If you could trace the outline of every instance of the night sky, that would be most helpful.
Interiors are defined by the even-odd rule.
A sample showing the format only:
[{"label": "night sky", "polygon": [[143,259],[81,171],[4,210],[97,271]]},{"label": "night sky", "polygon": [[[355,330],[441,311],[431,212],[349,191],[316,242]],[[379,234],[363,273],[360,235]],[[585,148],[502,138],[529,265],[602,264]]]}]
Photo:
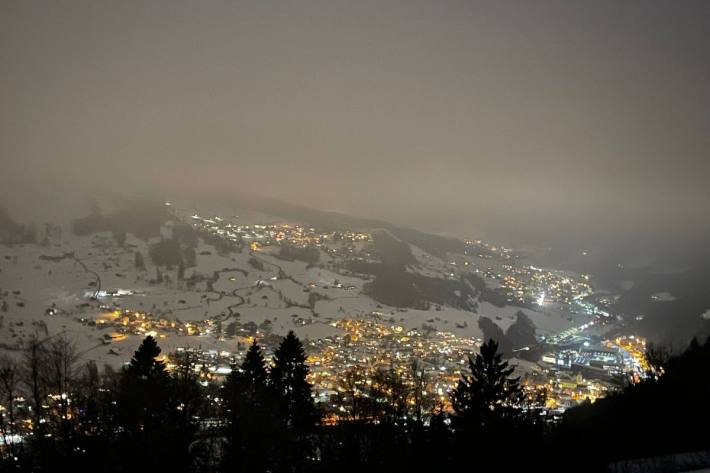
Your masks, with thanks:
[{"label": "night sky", "polygon": [[624,237],[664,240],[673,244],[703,235],[710,221],[710,1],[498,1],[484,2],[350,1],[243,2],[237,1],[4,1],[0,5],[0,200],[16,215],[52,215],[56,206],[104,193],[161,197],[228,196],[234,192],[257,193],[323,209],[382,219],[443,233],[486,235],[513,242],[575,241],[580,244]]}]

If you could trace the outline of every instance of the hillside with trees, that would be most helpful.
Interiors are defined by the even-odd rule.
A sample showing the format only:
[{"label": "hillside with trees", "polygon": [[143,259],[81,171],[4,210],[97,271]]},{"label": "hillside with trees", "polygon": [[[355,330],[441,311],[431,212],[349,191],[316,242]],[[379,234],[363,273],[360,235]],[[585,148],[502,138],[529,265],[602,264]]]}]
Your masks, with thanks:
[{"label": "hillside with trees", "polygon": [[[710,343],[694,341],[686,351],[674,357],[656,356],[651,377],[597,402],[568,410],[560,424],[548,421],[538,409],[531,409],[532,401],[493,340],[483,344],[469,359],[456,388],[450,393],[451,411],[440,405],[422,403],[422,392],[429,388],[427,376],[416,361],[405,374],[383,369],[367,384],[354,373],[343,373],[353,387],[338,394],[350,406],[335,419],[326,416],[327,403],[316,405],[308,378],[309,368],[302,342],[291,332],[282,341],[268,361],[258,343],[253,341],[241,363],[233,368],[223,384],[202,383],[191,351],[170,355],[170,371],[155,339],[147,336],[123,370],[100,369],[93,363],[80,364],[74,343],[63,334],[29,341],[20,359],[0,358],[0,430],[0,470],[5,471],[62,471],[127,472],[131,471],[216,472],[248,471],[257,472],[403,471],[442,470],[465,464],[473,471],[571,471],[605,471],[613,463],[617,471],[628,471],[636,465],[658,464],[657,455],[699,452],[686,457],[702,463],[710,444],[703,431],[708,422]],[[21,429],[25,429],[23,442],[9,441]],[[604,449],[594,447],[603,441]]]}]

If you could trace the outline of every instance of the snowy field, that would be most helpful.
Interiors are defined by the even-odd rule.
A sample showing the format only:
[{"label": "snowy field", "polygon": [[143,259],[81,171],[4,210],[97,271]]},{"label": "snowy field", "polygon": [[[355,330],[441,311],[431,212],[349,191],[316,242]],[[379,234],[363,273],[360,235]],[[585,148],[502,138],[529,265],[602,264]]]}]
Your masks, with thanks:
[{"label": "snowy field", "polygon": [[[106,328],[87,324],[112,307],[150,313],[168,320],[199,321],[217,318],[260,325],[268,319],[272,333],[282,335],[293,329],[303,339],[315,339],[336,335],[340,332],[328,323],[337,319],[362,317],[375,312],[384,319],[410,329],[425,326],[467,337],[483,337],[478,325],[479,316],[487,316],[504,330],[514,322],[516,313],[522,309],[535,324],[539,334],[555,333],[587,321],[552,305],[533,310],[507,306],[500,308],[482,301],[475,312],[446,307],[428,310],[400,309],[383,305],[363,293],[365,280],[327,270],[332,259],[323,252],[318,266],[296,261],[283,261],[272,255],[276,247],[267,247],[262,251],[220,255],[215,248],[200,240],[196,249],[196,266],[185,269],[183,281],[178,279],[178,269],[155,268],[148,255],[149,245],[156,240],[144,241],[129,234],[123,245],[118,245],[109,232],[79,238],[65,229],[61,238],[46,246],[34,245],[0,246],[0,291],[3,309],[0,313],[0,348],[15,355],[30,336],[46,337],[63,331],[76,341],[83,359],[116,365],[126,362],[142,337],[130,334],[107,344],[105,340]],[[232,352],[237,349],[237,341],[209,336],[184,336],[168,333],[158,341],[166,353],[184,345]],[[454,257],[448,262],[412,246],[419,266],[411,270],[427,276],[444,277],[463,261]],[[135,252],[143,254],[145,269],[136,268]],[[264,269],[255,269],[249,259],[255,258],[262,263]],[[192,278],[197,282],[189,288],[186,281]]]}]

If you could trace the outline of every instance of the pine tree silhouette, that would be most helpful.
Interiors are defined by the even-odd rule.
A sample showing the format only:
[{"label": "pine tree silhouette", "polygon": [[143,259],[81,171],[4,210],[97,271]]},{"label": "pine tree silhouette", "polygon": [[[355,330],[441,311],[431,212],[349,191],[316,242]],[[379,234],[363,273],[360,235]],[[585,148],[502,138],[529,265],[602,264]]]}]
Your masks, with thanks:
[{"label": "pine tree silhouette", "polygon": [[159,463],[160,459],[165,457],[172,448],[171,443],[176,428],[175,407],[171,402],[171,383],[163,362],[158,360],[161,350],[153,337],[147,336],[134,354],[128,366],[120,376],[116,394],[116,420],[122,429],[119,437],[120,453],[118,461],[125,463],[126,470],[140,466],[144,468],[151,466],[155,468],[165,466],[165,462]]},{"label": "pine tree silhouette", "polygon": [[299,430],[306,429],[314,424],[316,416],[316,411],[312,395],[312,389],[307,380],[308,368],[305,362],[306,356],[302,344],[291,330],[274,353],[274,364],[270,376],[271,384],[280,400],[281,413],[288,427]]},{"label": "pine tree silhouette", "polygon": [[288,465],[297,470],[303,470],[305,462],[311,455],[313,451],[313,442],[310,436],[315,430],[318,414],[312,395],[312,387],[307,380],[308,370],[305,352],[299,340],[291,330],[282,341],[279,347],[274,353],[273,364],[270,374],[270,384],[277,398],[279,416],[284,426],[283,453],[280,468],[284,468]]},{"label": "pine tree silhouette", "polygon": [[480,353],[469,359],[470,374],[463,374],[451,395],[452,405],[454,410],[453,425],[460,448],[455,452],[459,455],[468,455],[466,448],[475,443],[479,448],[479,462],[487,468],[512,468],[517,459],[506,456],[502,440],[522,431],[527,424],[521,405],[523,398],[523,392],[518,378],[511,378],[514,368],[502,360],[502,356],[498,351],[498,345],[494,340],[490,339],[480,347]]},{"label": "pine tree silhouette", "polygon": [[250,346],[241,367],[240,371],[233,371],[230,375],[230,379],[244,387],[248,393],[257,394],[266,388],[268,374],[266,368],[265,361],[260,348],[255,339]]},{"label": "pine tree silhouette", "polygon": [[492,415],[503,415],[509,411],[518,407],[522,399],[522,390],[519,383],[519,378],[511,378],[514,368],[509,366],[498,351],[498,344],[491,339],[481,346],[480,353],[476,354],[474,358],[469,357],[469,367],[471,374],[462,376],[452,394],[452,403],[457,416],[473,419],[478,422],[484,422]]},{"label": "pine tree silhouette", "polygon": [[268,374],[265,361],[256,339],[249,348],[240,368],[234,368],[228,376],[224,386],[225,399],[227,404],[229,424],[227,431],[228,446],[224,461],[224,469],[229,472],[238,469],[257,472],[268,471],[274,465],[280,453],[276,441],[282,430],[278,422],[276,397],[268,384]]},{"label": "pine tree silhouette", "polygon": [[134,255],[134,265],[137,269],[141,270],[145,270],[145,263],[144,258],[141,252],[140,251],[136,251]]},{"label": "pine tree silhouette", "polygon": [[164,362],[157,359],[160,355],[161,351],[155,339],[151,336],[147,336],[136,351],[131,359],[128,369],[129,374],[143,379],[154,378],[159,378],[166,375]]}]

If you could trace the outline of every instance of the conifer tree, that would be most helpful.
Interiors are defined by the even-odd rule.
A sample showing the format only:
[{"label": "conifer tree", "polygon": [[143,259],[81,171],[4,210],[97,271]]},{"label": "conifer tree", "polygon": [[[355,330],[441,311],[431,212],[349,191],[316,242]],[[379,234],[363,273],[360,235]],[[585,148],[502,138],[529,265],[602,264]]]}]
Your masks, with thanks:
[{"label": "conifer tree", "polygon": [[143,341],[132,357],[127,370],[130,375],[144,380],[153,379],[158,379],[166,375],[164,362],[157,358],[160,356],[161,350],[156,341],[152,336],[147,336]]},{"label": "conifer tree", "polygon": [[250,392],[256,393],[266,388],[267,378],[268,375],[266,370],[265,361],[260,348],[255,339],[248,349],[244,362],[241,367],[241,378],[248,388]]},{"label": "conifer tree", "polygon": [[465,461],[471,445],[476,445],[478,452],[477,462],[486,470],[494,470],[520,469],[519,458],[508,455],[506,444],[501,440],[516,435],[529,437],[531,423],[521,407],[524,397],[518,378],[511,377],[514,369],[502,360],[502,355],[498,350],[498,345],[494,340],[490,339],[480,347],[479,353],[469,359],[470,374],[463,374],[451,396],[452,403],[455,414],[452,418],[456,441],[459,445],[453,454],[460,461]]},{"label": "conifer tree", "polygon": [[136,251],[134,255],[134,264],[135,268],[141,270],[145,270],[145,263],[144,258],[141,252],[140,251]]},{"label": "conifer tree", "polygon": [[175,406],[171,405],[171,392],[170,379],[166,371],[164,362],[158,359],[161,351],[153,337],[147,336],[134,354],[128,366],[121,374],[117,388],[116,399],[116,420],[121,427],[120,444],[124,452],[118,460],[126,463],[126,469],[141,465],[151,465],[157,468],[159,460],[170,452],[171,435],[175,422]]},{"label": "conifer tree", "polygon": [[298,430],[305,430],[314,425],[317,414],[312,396],[312,387],[307,380],[308,370],[305,352],[300,341],[295,335],[293,331],[289,331],[274,354],[273,365],[270,377],[271,383],[280,401],[281,412],[288,427]]},{"label": "conifer tree", "polygon": [[511,378],[514,368],[509,366],[507,362],[502,361],[502,356],[498,351],[498,345],[494,340],[490,339],[480,347],[480,353],[476,354],[474,358],[469,357],[469,364],[470,374],[462,376],[452,394],[452,404],[460,425],[462,424],[467,428],[477,427],[484,428],[499,419],[514,417],[518,412],[523,397],[522,389],[519,383],[519,378]]},{"label": "conifer tree", "polygon": [[510,325],[506,333],[506,336],[510,342],[512,350],[517,350],[524,347],[528,347],[536,344],[536,336],[535,338],[536,329],[534,324],[530,318],[522,311],[518,311],[516,315],[516,321]]},{"label": "conifer tree", "polygon": [[312,397],[312,387],[307,380],[308,370],[304,348],[294,332],[290,331],[282,341],[279,347],[274,353],[273,364],[270,374],[270,385],[277,399],[279,417],[283,425],[283,454],[280,459],[282,463],[277,468],[289,468],[299,471],[303,471],[307,460],[313,453],[313,444],[311,435],[315,429],[318,418],[318,413]]},{"label": "conifer tree", "polygon": [[254,340],[239,368],[234,368],[228,376],[224,386],[224,394],[228,409],[229,427],[227,431],[228,447],[225,459],[225,470],[231,471],[241,467],[246,471],[260,472],[269,470],[274,463],[274,458],[277,454],[275,441],[281,431],[277,419],[275,397],[268,385],[268,374],[265,361],[258,343]]}]

